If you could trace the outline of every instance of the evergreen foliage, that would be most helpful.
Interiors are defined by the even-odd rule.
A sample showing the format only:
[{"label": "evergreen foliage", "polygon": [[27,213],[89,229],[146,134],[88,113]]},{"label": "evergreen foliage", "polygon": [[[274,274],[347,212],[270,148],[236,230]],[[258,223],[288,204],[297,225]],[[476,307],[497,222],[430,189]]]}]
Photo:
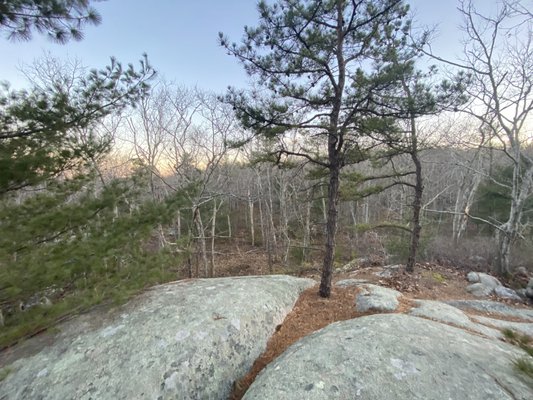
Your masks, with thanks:
[{"label": "evergreen foliage", "polygon": [[83,37],[82,28],[88,24],[96,25],[100,23],[101,18],[97,11],[90,6],[91,0],[0,0],[0,31],[4,31],[9,39],[28,40],[32,38],[32,30],[46,35],[51,39],[60,43],[64,43],[72,39],[80,41]]},{"label": "evergreen foliage", "polygon": [[[6,326],[0,338],[0,345],[8,343],[20,334],[20,323],[29,323],[28,330],[35,329],[35,324],[51,323],[46,316],[56,318],[58,312],[66,312],[76,307],[85,307],[110,299],[121,300],[147,286],[175,279],[177,275],[179,258],[168,250],[155,250],[152,242],[154,230],[160,225],[169,223],[177,211],[185,202],[180,194],[168,198],[162,204],[143,199],[141,188],[147,186],[146,177],[139,173],[131,178],[116,180],[103,187],[98,188],[93,175],[80,176],[63,181],[51,183],[45,192],[30,197],[21,204],[5,203],[0,206],[0,219],[3,231],[13,233],[0,239],[0,301],[6,313]],[[25,307],[36,308],[23,313]],[[46,306],[49,300],[51,308]]]},{"label": "evergreen foliage", "polygon": [[[109,66],[81,76],[60,69],[47,79],[43,77],[25,90],[14,91],[5,83],[0,89],[0,246],[0,315],[3,327],[0,336],[0,348],[53,325],[57,320],[101,302],[121,301],[147,286],[176,279],[179,259],[171,250],[153,244],[154,231],[171,222],[180,207],[184,207],[187,188],[159,202],[152,201],[147,194],[147,169],[142,165],[126,177],[106,179],[99,173],[99,163],[111,148],[112,138],[99,132],[100,125],[108,115],[117,115],[136,104],[150,91],[149,82],[155,73],[145,55],[137,69],[131,64],[125,67],[112,58]],[[11,38],[30,39],[32,30],[45,33],[60,42],[81,38],[81,29],[85,23],[99,23],[99,17],[85,0],[23,1],[0,1],[0,28]]]},{"label": "evergreen foliage", "polygon": [[[334,253],[339,198],[340,172],[344,166],[367,160],[368,152],[387,141],[400,139],[395,124],[398,117],[413,114],[412,108],[420,106],[416,102],[409,110],[393,96],[395,86],[401,90],[401,77],[413,71],[413,62],[394,57],[408,47],[411,24],[407,17],[409,6],[401,0],[359,1],[334,0],[320,1],[280,0],[272,4],[262,1],[258,5],[260,20],[257,28],[246,27],[241,44],[232,43],[221,33],[219,42],[242,63],[247,73],[255,79],[258,87],[248,91],[229,90],[226,99],[232,105],[243,126],[258,135],[278,139],[277,158],[297,156],[328,170],[328,208],[326,248],[320,290],[322,296],[329,297]],[[298,149],[287,148],[281,136],[291,131],[301,132],[303,136],[319,141],[328,154],[318,154],[304,140]],[[415,99],[422,104],[420,112],[425,113],[435,105],[435,98],[421,90]]]},{"label": "evergreen foliage", "polygon": [[103,301],[122,300],[148,286],[177,278],[179,258],[170,250],[153,243],[155,230],[172,222],[179,208],[185,206],[187,187],[161,202],[154,202],[147,193],[148,169],[141,165],[129,176],[111,180],[99,175],[98,162],[110,150],[111,138],[98,132],[98,126],[107,115],[119,113],[136,104],[149,90],[148,82],[155,73],[145,56],[138,71],[130,64],[126,69],[114,60],[104,70],[94,70],[66,86],[60,77],[46,85],[37,85],[26,91],[10,92],[6,86],[0,106],[0,228],[5,233],[0,238],[0,303],[5,325],[0,336],[0,347],[11,344],[21,337],[51,326],[58,318],[70,313],[80,311]]},{"label": "evergreen foliage", "polygon": [[35,85],[30,90],[12,91],[6,84],[0,94],[0,169],[3,173],[0,177],[0,196],[10,191],[17,190],[27,186],[34,186],[67,170],[79,169],[86,163],[96,159],[108,150],[109,141],[104,138],[98,139],[94,133],[94,126],[112,112],[117,113],[127,107],[135,104],[148,90],[148,81],[155,73],[145,56],[140,63],[140,69],[136,71],[132,64],[125,68],[113,58],[111,64],[102,70],[92,70],[86,77],[81,77],[70,86],[62,85],[61,78],[45,87]]}]

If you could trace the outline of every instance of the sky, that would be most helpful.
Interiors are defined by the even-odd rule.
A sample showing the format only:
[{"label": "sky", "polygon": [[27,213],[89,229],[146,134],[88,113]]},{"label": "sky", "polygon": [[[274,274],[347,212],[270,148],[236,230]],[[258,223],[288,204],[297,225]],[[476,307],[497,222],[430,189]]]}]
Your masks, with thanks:
[{"label": "sky", "polygon": [[[223,32],[233,41],[239,41],[245,25],[254,26],[257,22],[256,0],[121,0],[106,0],[92,3],[102,16],[101,25],[85,27],[83,40],[79,42],[72,41],[64,45],[56,44],[37,34],[28,42],[8,42],[5,37],[0,38],[0,80],[10,82],[12,87],[19,88],[26,84],[20,69],[21,64],[30,64],[46,52],[61,59],[79,59],[86,67],[99,68],[106,66],[111,55],[124,63],[135,62],[146,52],[152,65],[164,79],[189,87],[197,86],[203,89],[222,93],[228,86],[247,87],[247,78],[242,67],[218,45],[218,32]],[[452,58],[460,52],[460,18],[457,8],[458,0],[410,0],[410,4],[415,14],[415,26],[436,26],[438,35],[433,45],[435,52]]]}]

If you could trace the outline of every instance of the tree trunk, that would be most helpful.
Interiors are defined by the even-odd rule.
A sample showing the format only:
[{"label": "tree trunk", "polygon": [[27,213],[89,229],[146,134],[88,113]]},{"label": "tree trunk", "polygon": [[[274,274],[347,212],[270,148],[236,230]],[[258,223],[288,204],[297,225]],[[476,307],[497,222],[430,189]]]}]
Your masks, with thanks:
[{"label": "tree trunk", "polygon": [[[415,177],[416,181],[414,191],[414,198],[412,208],[413,208],[411,240],[408,259],[406,265],[406,271],[410,273],[414,272],[414,268],[419,244],[421,230],[420,215],[422,204],[423,187],[422,168],[421,163],[419,159],[417,150],[414,148],[411,153],[411,157],[414,164],[416,173]],[[414,146],[416,146],[416,139],[414,142]],[[412,127],[413,131],[414,127]]]},{"label": "tree trunk", "polygon": [[159,249],[163,249],[166,245],[166,240],[163,228],[161,224],[158,224],[157,230],[158,236]]},{"label": "tree trunk", "polygon": [[350,201],[350,214],[352,218],[353,229],[355,230],[357,226],[357,203],[356,201],[352,201],[351,203]]},{"label": "tree trunk", "polygon": [[499,253],[497,261],[497,272],[503,276],[511,274],[511,255],[512,245],[519,232],[519,227],[522,217],[524,207],[531,191],[533,172],[533,165],[529,165],[523,175],[524,176],[520,176],[520,165],[515,165],[513,173],[513,185],[511,199],[511,207],[508,220],[500,227],[499,238]]},{"label": "tree trunk", "polygon": [[214,277],[215,273],[215,244],[216,226],[216,222],[217,212],[221,205],[222,205],[222,201],[217,207],[217,202],[215,198],[214,200],[212,220],[211,231],[211,261],[209,275],[210,277]]},{"label": "tree trunk", "polygon": [[[454,230],[453,235],[454,243],[458,244],[463,235],[466,230],[468,222],[468,215],[472,206],[474,202],[476,192],[481,182],[481,174],[476,173],[474,180],[464,203],[460,210],[455,210],[463,215],[454,215]],[[455,217],[458,217],[456,221]]]},{"label": "tree trunk", "polygon": [[332,279],[338,212],[337,208],[339,196],[340,172],[342,167],[341,150],[344,144],[343,132],[339,125],[339,116],[341,111],[346,75],[346,65],[343,50],[343,45],[345,37],[344,28],[343,1],[337,0],[336,4],[337,14],[337,21],[336,30],[337,42],[336,55],[338,70],[338,79],[333,106],[329,121],[328,142],[329,179],[328,192],[328,211],[326,227],[326,246],[319,293],[321,297],[330,297],[331,293],[331,283]]},{"label": "tree trunk", "polygon": [[309,262],[310,249],[311,235],[311,228],[310,224],[311,218],[311,212],[313,197],[313,191],[311,188],[308,200],[306,204],[306,209],[304,226],[303,247],[303,253],[302,262]]},{"label": "tree trunk", "polygon": [[196,207],[194,211],[194,222],[196,227],[197,233],[197,239],[200,253],[204,268],[205,276],[207,277],[209,273],[209,265],[207,256],[206,241],[203,223],[201,217],[199,208]]},{"label": "tree trunk", "polygon": [[511,248],[513,240],[512,236],[507,232],[499,232],[498,236],[499,238],[499,248],[497,262],[497,274],[501,276],[505,276],[510,274],[511,254]]},{"label": "tree trunk", "polygon": [[353,223],[352,229],[353,231],[350,236],[350,244],[351,258],[352,258],[356,257],[357,251],[356,253],[357,246],[356,248],[356,244],[358,240],[358,231],[357,227],[358,213],[357,214],[358,202],[356,201],[352,201],[349,205],[351,217],[352,217],[352,225]]},{"label": "tree trunk", "polygon": [[404,188],[402,186],[400,189],[399,214],[399,218],[401,222],[403,222],[404,214],[404,205],[406,201],[406,197]]},{"label": "tree trunk", "polygon": [[364,224],[368,225],[370,222],[369,205],[368,200],[367,200],[363,203],[364,217]]},{"label": "tree trunk", "polygon": [[288,232],[288,223],[287,200],[287,183],[284,177],[283,171],[280,173],[279,188],[279,196],[280,218],[280,235],[283,241],[283,262],[285,266],[287,265],[290,246],[290,240]]},{"label": "tree trunk", "polygon": [[[274,214],[273,204],[272,187],[270,168],[267,168],[268,201],[267,205],[267,209],[269,220],[270,228],[269,226],[271,245],[271,251],[277,252],[277,242],[276,233],[273,214]],[[272,254],[273,259],[277,259],[276,254]]]},{"label": "tree trunk", "polygon": [[520,180],[519,173],[519,167],[516,165],[513,174],[513,186],[511,198],[511,206],[508,220],[504,224],[500,226],[500,231],[498,232],[499,244],[499,252],[497,260],[497,273],[503,276],[510,274],[511,255],[512,245],[517,235],[520,222],[522,218],[522,214],[524,206],[531,188],[531,181],[533,173],[533,166],[529,167],[522,178],[520,183],[514,183]]},{"label": "tree trunk", "polygon": [[[323,189],[321,189],[321,201],[322,205],[323,223],[325,227],[327,225],[328,217],[326,201],[326,197],[323,191]],[[326,231],[324,228],[324,232]]]},{"label": "tree trunk", "polygon": [[[268,260],[268,265],[269,273],[273,274],[273,252],[272,235],[271,231],[272,227],[271,226],[268,222],[266,225],[266,242],[265,242]],[[268,211],[268,205],[266,208],[267,208]]]},{"label": "tree trunk", "polygon": [[474,169],[473,174],[463,173],[462,182],[458,190],[454,210],[454,214],[452,222],[452,235],[455,245],[459,244],[461,238],[466,230],[468,222],[468,215],[474,202],[475,196],[482,179],[483,161],[482,149],[481,144],[475,154],[473,159],[468,164],[468,169]]},{"label": "tree trunk", "polygon": [[176,234],[176,238],[179,239],[181,238],[181,213],[178,209],[177,218]]},{"label": "tree trunk", "polygon": [[251,197],[250,190],[248,190],[248,201],[249,211],[250,227],[251,243],[252,247],[255,246],[255,237],[254,216],[254,204]]},{"label": "tree trunk", "polygon": [[259,210],[259,220],[260,224],[261,236],[262,245],[266,247],[266,239],[265,226],[263,213],[262,200],[260,196],[258,204]]},{"label": "tree trunk", "polygon": [[277,240],[276,229],[274,221],[274,212],[271,193],[270,191],[269,198],[269,203],[267,209],[269,220],[269,226],[271,245],[271,250],[276,254],[272,254],[275,260],[278,257],[276,256],[277,252],[278,245]]},{"label": "tree trunk", "polygon": [[330,177],[328,189],[328,210],[326,228],[326,238],[325,253],[319,293],[321,297],[330,297],[331,293],[331,285],[333,269],[334,256],[338,213],[337,206],[339,194],[339,185],[340,163],[335,154],[335,159],[331,162],[330,171]]},{"label": "tree trunk", "polygon": [[188,278],[191,279],[193,278],[193,273],[192,262],[190,252],[187,257],[187,266]]}]

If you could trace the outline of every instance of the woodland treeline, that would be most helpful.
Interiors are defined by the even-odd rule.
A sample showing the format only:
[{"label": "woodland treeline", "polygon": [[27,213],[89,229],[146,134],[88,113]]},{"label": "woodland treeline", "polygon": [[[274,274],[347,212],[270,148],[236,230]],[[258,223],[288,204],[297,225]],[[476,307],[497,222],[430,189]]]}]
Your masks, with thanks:
[{"label": "woodland treeline", "polygon": [[[411,273],[419,260],[465,267],[489,269],[505,276],[519,266],[530,267],[533,155],[531,144],[532,79],[533,75],[532,16],[526,1],[503,0],[491,17],[478,12],[470,0],[457,3],[464,19],[465,45],[463,58],[448,60],[431,52],[431,32],[413,28],[407,2],[396,0],[368,1],[279,1],[271,3],[258,2],[259,20],[256,28],[246,28],[240,44],[220,33],[220,45],[242,65],[256,85],[248,89],[231,88],[225,93],[215,93],[160,80],[145,55],[138,65],[123,65],[115,59],[104,69],[86,69],[79,60],[60,61],[49,55],[24,68],[29,89],[15,90],[4,84],[0,97],[0,297],[3,329],[1,344],[6,345],[76,311],[110,300],[120,301],[153,284],[182,278],[213,277],[222,273],[216,259],[242,245],[268,255],[264,273],[316,270],[322,274],[320,295],[330,296],[332,270],[357,257],[360,264],[403,263]],[[98,23],[100,18],[87,1],[31,1],[22,6],[33,10],[23,19],[16,5],[1,11],[0,26],[8,37],[30,38],[32,31],[46,32],[59,42],[80,39],[82,23]]]},{"label": "woodland treeline", "polygon": [[[194,271],[184,271],[191,276],[212,276],[216,274],[216,243],[244,237],[253,246],[262,246],[271,256],[272,263],[290,264],[306,262],[318,264],[327,216],[327,177],[323,170],[296,156],[275,159],[277,144],[267,139],[240,144],[246,134],[239,126],[230,108],[213,94],[166,84],[144,100],[140,108],[119,122],[115,121],[117,152],[99,165],[99,175],[104,181],[128,175],[140,168],[145,175],[144,197],[159,203],[174,195],[185,195],[187,206],[181,209],[172,224],[161,227],[157,234],[158,247],[170,247],[179,253],[185,251],[183,237],[193,238],[188,251],[196,254]],[[429,118],[420,124],[421,158],[424,186],[422,205],[425,248],[429,239],[441,241],[439,251],[424,248],[422,259],[441,257],[444,261],[468,264],[468,258],[486,268],[495,262],[497,253],[493,242],[498,223],[504,219],[510,208],[510,195],[502,185],[510,185],[511,166],[499,150],[478,145],[479,126],[472,120],[449,113],[437,119]],[[388,149],[375,148],[375,156],[343,170],[339,208],[340,232],[343,250],[339,251],[340,263],[355,257],[371,257],[376,249],[365,249],[365,237],[380,238],[381,253],[396,257],[397,262],[406,262],[412,213],[414,169],[409,156],[382,157]],[[295,134],[284,139],[283,148],[300,147],[307,138]],[[477,236],[487,243],[484,248],[467,242]],[[527,237],[528,204],[526,208],[523,234]],[[318,154],[321,150],[319,143],[308,142],[306,146],[314,146]],[[515,266],[526,262],[518,256]],[[130,146],[129,157],[122,152]]]}]

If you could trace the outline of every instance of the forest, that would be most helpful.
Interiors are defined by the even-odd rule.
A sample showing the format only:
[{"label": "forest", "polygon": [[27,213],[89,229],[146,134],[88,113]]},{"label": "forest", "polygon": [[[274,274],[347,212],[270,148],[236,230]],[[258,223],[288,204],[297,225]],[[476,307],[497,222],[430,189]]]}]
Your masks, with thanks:
[{"label": "forest", "polygon": [[[351,261],[361,265],[403,264],[409,274],[421,261],[510,277],[519,266],[532,270],[533,155],[532,130],[533,91],[533,15],[528,1],[503,0],[493,15],[480,13],[472,0],[457,1],[463,18],[464,52],[458,59],[446,59],[431,50],[432,31],[414,25],[406,0],[280,0],[258,3],[258,25],[245,28],[241,39],[219,35],[219,45],[245,69],[253,84],[246,90],[231,88],[220,94],[169,82],[158,76],[146,55],[135,65],[113,60],[102,69],[88,69],[77,58],[66,61],[47,56],[23,67],[29,88],[15,91],[5,82],[0,91],[0,348],[96,305],[122,302],[149,286],[179,279],[281,273],[300,275],[315,273],[321,277],[320,296],[329,297],[333,272]],[[45,33],[61,43],[80,39],[84,25],[101,22],[88,0],[0,2],[0,32],[3,40],[30,39],[32,32]]]}]

